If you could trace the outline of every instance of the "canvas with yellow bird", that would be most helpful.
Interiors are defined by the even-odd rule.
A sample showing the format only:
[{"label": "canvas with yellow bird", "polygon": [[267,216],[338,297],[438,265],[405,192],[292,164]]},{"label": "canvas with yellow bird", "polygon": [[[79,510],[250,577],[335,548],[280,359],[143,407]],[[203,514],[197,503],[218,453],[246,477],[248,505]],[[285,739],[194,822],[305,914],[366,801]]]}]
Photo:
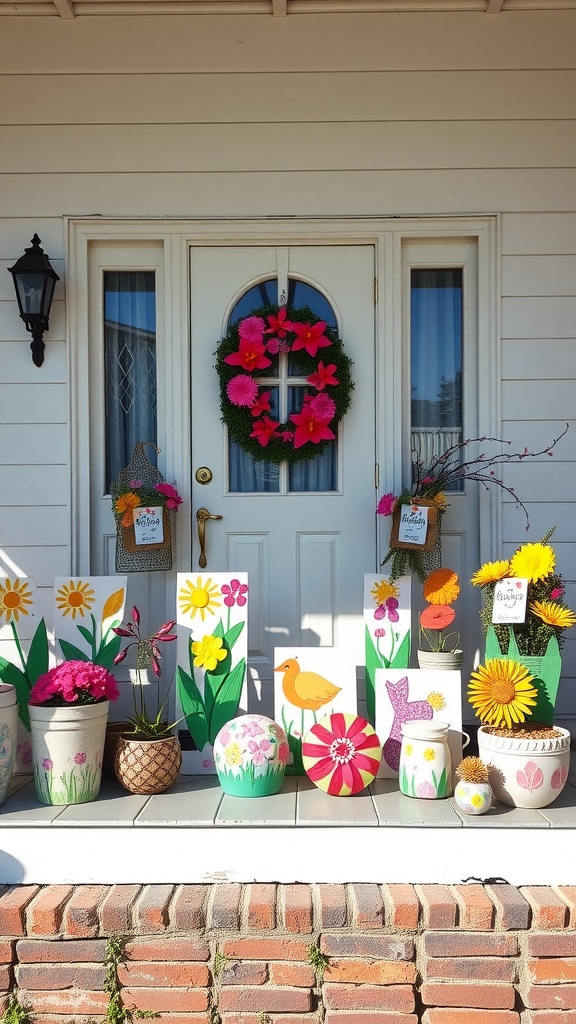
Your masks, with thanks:
[{"label": "canvas with yellow bird", "polygon": [[314,712],[314,721],[310,724],[316,724],[317,720],[316,712],[330,703],[341,691],[341,687],[337,686],[319,672],[302,669],[297,658],[288,658],[274,668],[274,672],[283,673],[281,686],[285,698],[288,703],[301,710],[300,734],[294,733],[294,721],[287,722],[283,705],[282,710],[282,724],[288,738],[294,760],[294,771],[301,774],[304,770],[301,759],[302,740],[305,734],[305,711]]}]

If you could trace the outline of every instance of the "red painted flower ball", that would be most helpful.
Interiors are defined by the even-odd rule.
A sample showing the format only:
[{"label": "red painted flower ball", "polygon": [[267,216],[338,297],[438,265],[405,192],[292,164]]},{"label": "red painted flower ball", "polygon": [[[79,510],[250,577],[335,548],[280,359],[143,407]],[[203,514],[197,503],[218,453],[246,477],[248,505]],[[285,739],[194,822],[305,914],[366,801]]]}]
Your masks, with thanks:
[{"label": "red painted flower ball", "polygon": [[354,714],[334,713],[324,718],[310,729],[303,740],[302,753],[303,764],[307,774],[317,787],[332,796],[348,796],[361,792],[375,779],[381,761],[382,749],[378,736],[372,726],[363,718]]}]

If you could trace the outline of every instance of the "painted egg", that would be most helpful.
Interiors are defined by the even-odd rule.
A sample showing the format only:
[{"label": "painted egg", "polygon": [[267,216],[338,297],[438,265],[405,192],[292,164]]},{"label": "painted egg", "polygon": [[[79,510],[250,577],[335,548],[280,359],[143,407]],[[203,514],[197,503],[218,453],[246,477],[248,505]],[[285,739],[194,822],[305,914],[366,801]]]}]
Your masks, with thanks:
[{"label": "painted egg", "polygon": [[354,714],[332,713],[314,725],[305,736],[302,747],[302,760],[307,775],[318,788],[332,796],[348,796],[361,792],[375,779],[381,761],[382,749],[378,736],[372,726],[363,718]]},{"label": "painted egg", "polygon": [[214,760],[220,784],[226,794],[241,797],[256,797],[276,794],[281,788],[290,751],[287,738],[283,729],[273,720],[259,714],[246,714],[230,721],[221,728],[214,741]]}]

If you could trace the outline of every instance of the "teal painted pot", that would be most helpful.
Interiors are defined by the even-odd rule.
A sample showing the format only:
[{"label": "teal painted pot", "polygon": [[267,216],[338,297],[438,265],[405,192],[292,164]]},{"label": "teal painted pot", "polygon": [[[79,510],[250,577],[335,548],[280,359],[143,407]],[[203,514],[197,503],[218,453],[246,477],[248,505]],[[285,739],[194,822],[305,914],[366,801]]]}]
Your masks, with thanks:
[{"label": "teal painted pot", "polygon": [[248,798],[272,795],[280,791],[283,783],[286,765],[289,755],[289,747],[285,732],[276,722],[262,715],[248,714],[231,720],[218,733],[214,742],[214,760],[220,784],[225,793],[232,796]]}]

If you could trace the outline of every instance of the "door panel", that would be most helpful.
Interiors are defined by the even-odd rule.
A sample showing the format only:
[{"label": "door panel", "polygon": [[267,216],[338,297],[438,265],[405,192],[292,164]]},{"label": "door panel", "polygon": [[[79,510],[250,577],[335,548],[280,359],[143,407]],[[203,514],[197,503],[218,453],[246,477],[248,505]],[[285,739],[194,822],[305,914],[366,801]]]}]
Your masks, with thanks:
[{"label": "door panel", "polygon": [[[355,648],[358,665],[363,663],[362,614],[362,574],[375,568],[375,533],[374,302],[373,298],[374,252],[372,245],[312,246],[274,247],[267,246],[201,247],[191,249],[192,396],[192,464],[193,524],[197,507],[204,506],[223,519],[207,523],[207,575],[212,571],[248,571],[251,589],[250,648],[266,660],[272,660],[274,646],[330,646],[349,643]],[[352,359],[355,385],[351,408],[341,422],[338,443],[338,490],[330,493],[230,493],[227,482],[227,442],[225,429],[220,420],[218,382],[211,356],[227,328],[227,315],[243,292],[256,281],[278,276],[280,295],[289,277],[304,280],[324,294],[336,312],[346,351]],[[207,485],[196,483],[195,474],[200,466],[208,466],[214,475]],[[198,567],[198,540],[193,538],[192,571]]]}]

